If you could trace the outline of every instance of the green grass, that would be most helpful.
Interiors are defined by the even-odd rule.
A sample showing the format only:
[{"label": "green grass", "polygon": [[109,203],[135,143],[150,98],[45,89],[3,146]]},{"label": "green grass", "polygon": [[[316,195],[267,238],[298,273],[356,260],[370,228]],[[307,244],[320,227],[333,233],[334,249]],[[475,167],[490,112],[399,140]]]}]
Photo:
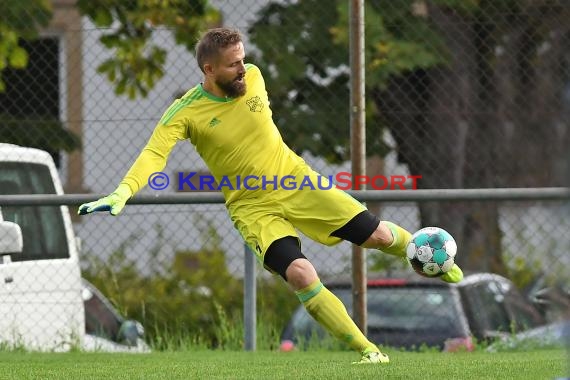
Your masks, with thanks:
[{"label": "green grass", "polygon": [[473,380],[494,379],[551,379],[567,376],[567,351],[561,350],[540,350],[523,352],[489,353],[480,351],[468,353],[440,353],[432,352],[418,353],[387,351],[391,357],[391,363],[387,365],[367,365],[356,366],[349,364],[359,356],[352,352],[335,351],[281,352],[260,351],[255,352],[211,351],[162,352],[143,354],[68,353],[46,353],[0,352],[0,379],[107,379],[306,379],[404,379]]}]

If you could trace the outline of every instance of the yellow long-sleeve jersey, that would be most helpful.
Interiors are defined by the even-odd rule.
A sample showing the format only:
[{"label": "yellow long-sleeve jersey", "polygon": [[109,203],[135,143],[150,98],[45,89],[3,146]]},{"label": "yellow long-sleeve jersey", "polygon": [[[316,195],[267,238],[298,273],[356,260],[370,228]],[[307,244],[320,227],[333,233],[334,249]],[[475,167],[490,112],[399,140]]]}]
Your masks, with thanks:
[{"label": "yellow long-sleeve jersey", "polygon": [[263,76],[256,65],[246,64],[245,80],[247,87],[246,94],[237,98],[220,98],[206,92],[200,84],[191,89],[168,108],[161,118],[146,146],[121,182],[128,185],[134,194],[146,185],[151,174],[162,170],[173,147],[180,140],[189,139],[206,164],[220,186],[227,204],[241,198],[257,197],[264,189],[261,185],[258,189],[251,190],[254,186],[245,187],[241,182],[248,176],[253,176],[259,179],[281,178],[294,173],[299,166],[306,166],[304,160],[293,152],[284,142],[273,120]]}]

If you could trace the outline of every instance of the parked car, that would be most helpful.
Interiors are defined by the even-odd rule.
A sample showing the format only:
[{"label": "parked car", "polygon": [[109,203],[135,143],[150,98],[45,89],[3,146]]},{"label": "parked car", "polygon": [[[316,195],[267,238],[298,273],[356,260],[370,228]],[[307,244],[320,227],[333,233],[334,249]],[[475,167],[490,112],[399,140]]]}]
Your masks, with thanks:
[{"label": "parked car", "polygon": [[[23,206],[0,203],[0,345],[14,346],[43,351],[61,351],[76,347],[85,350],[114,351],[149,351],[142,338],[143,329],[139,322],[125,320],[99,291],[81,277],[80,262],[80,245],[74,231],[68,206]],[[52,194],[62,196],[63,190],[53,158],[46,151],[0,143],[0,195]]]},{"label": "parked car", "polygon": [[532,350],[539,348],[561,348],[565,347],[570,350],[570,320],[561,320],[549,324],[526,330],[516,334],[506,336],[487,347],[487,352],[495,352],[513,350],[531,349]]},{"label": "parked car", "polygon": [[555,322],[570,318],[570,282],[566,279],[561,278],[556,281],[552,281],[548,276],[544,275],[537,277],[533,283],[525,289],[527,298],[536,306],[538,310],[548,322]]},{"label": "parked car", "polygon": [[[436,347],[445,351],[454,351],[460,349],[473,350],[475,341],[490,340],[508,334],[544,324],[544,319],[538,312],[517,290],[512,282],[499,275],[487,273],[469,274],[458,284],[448,284],[438,279],[423,278],[419,276],[409,277],[369,279],[367,283],[367,335],[374,342],[380,345],[408,349],[417,349],[423,346]],[[296,346],[303,348],[313,339],[321,339],[328,335],[300,305],[294,312],[281,334],[281,348],[287,351]],[[344,302],[348,310],[353,310],[350,282],[332,282],[325,285]]]},{"label": "parked car", "polygon": [[[150,348],[143,339],[144,329],[139,322],[126,319],[120,315],[105,296],[87,280],[82,279],[82,293],[85,327],[82,336],[81,349],[88,351],[121,352],[150,352]],[[18,224],[0,219],[0,256],[4,265],[10,264],[12,255],[21,254],[23,243],[21,230]],[[0,273],[4,279],[5,286],[0,290],[0,304],[5,312],[1,313],[3,320],[9,323],[17,313],[15,309],[25,309],[30,306],[38,311],[43,309],[25,301],[25,290],[16,294],[8,294],[9,286],[14,280],[10,275],[6,276],[4,269]],[[34,348],[48,348],[36,345],[38,336],[34,336],[21,330],[14,330],[12,335],[8,329],[0,335],[0,343],[14,344],[18,346],[31,344]],[[43,318],[52,319],[56,317],[53,313],[49,312],[42,315],[29,315],[25,320],[32,321]],[[59,350],[72,347],[73,341],[69,341],[49,348]],[[18,325],[11,323],[10,328],[15,329],[23,327],[26,323]]]},{"label": "parked car", "polygon": [[87,351],[126,352],[151,352],[150,348],[144,340],[144,328],[140,322],[133,320],[127,320],[113,307],[111,303],[95,286],[85,279],[82,279],[83,288],[82,292],[85,314],[85,336],[83,344],[83,349]]}]

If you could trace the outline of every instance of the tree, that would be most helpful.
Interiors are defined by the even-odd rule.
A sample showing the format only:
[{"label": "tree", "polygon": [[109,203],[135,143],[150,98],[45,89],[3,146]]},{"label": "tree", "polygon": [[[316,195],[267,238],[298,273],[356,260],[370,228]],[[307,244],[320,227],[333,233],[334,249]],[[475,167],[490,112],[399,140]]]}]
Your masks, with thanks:
[{"label": "tree", "polygon": [[[566,86],[570,81],[569,69],[570,7],[565,2],[509,0],[371,0],[365,2],[366,34],[367,145],[369,155],[383,155],[394,148],[413,174],[422,175],[421,188],[452,188],[559,185],[565,177],[564,166],[557,163],[565,156],[570,137],[567,121],[570,109]],[[265,70],[276,120],[287,142],[299,153],[309,152],[335,163],[349,160],[349,105],[348,2],[339,0],[330,1],[325,9],[321,0],[269,2],[262,10],[248,32],[257,49],[254,58]],[[98,26],[110,28],[100,41],[116,54],[97,69],[116,85],[116,92],[130,97],[145,96],[161,76],[167,51],[152,44],[151,36],[158,26],[174,30],[177,42],[192,49],[198,29],[219,22],[219,14],[204,0],[78,0],[79,9]],[[463,248],[461,257],[470,268],[504,272],[497,205],[491,203],[462,205],[421,203],[420,208],[422,225],[436,224],[450,230]],[[0,12],[16,16],[0,19],[0,69],[25,65],[25,54],[18,42],[18,37],[35,38],[37,28],[46,25],[51,9],[47,0],[8,0],[0,3]],[[387,146],[382,138],[385,128],[395,137],[395,147]],[[539,138],[546,143],[535,144]]]},{"label": "tree", "polygon": [[49,0],[8,0],[0,2],[0,14],[4,15],[0,20],[0,92],[4,91],[5,85],[1,75],[2,71],[7,68],[13,68],[20,69],[25,68],[28,62],[28,53],[21,45],[20,39],[33,39],[37,37],[39,28],[47,26],[52,15],[52,8]]},{"label": "tree", "polygon": [[[163,66],[167,54],[166,50],[151,42],[152,33],[159,27],[172,29],[177,43],[186,46],[189,50],[193,48],[199,31],[206,26],[220,24],[220,14],[204,0],[78,0],[77,5],[81,13],[89,18],[96,26],[110,30],[100,38],[100,42],[109,49],[114,50],[114,56],[101,64],[98,68],[99,72],[106,75],[109,80],[115,84],[116,94],[127,94],[131,99],[139,95],[146,96],[156,81],[163,76]],[[4,90],[5,84],[1,79],[1,72],[7,68],[21,69],[26,67],[28,62],[28,54],[21,44],[21,39],[30,40],[38,38],[38,31],[49,24],[54,11],[50,0],[8,0],[0,3],[0,12],[7,17],[0,18],[0,93]]]},{"label": "tree", "polygon": [[[99,39],[105,47],[114,51],[114,55],[105,61],[97,68],[98,72],[106,76],[115,86],[115,92],[119,95],[126,95],[131,99],[137,96],[146,96],[163,74],[163,67],[167,54],[165,49],[152,43],[153,32],[160,27],[172,29],[177,43],[185,45],[190,51],[193,47],[198,33],[204,26],[217,24],[220,20],[220,14],[209,6],[206,0],[78,0],[77,5],[81,13],[89,18],[97,27],[108,28],[108,32]],[[5,92],[6,86],[2,74],[12,70],[25,69],[28,65],[29,55],[24,43],[38,39],[40,29],[48,26],[53,14],[53,8],[50,0],[7,0],[0,2],[0,14],[6,15],[0,19],[0,93]],[[80,147],[79,138],[63,126],[59,120],[55,120],[53,115],[31,115],[0,114],[0,141],[41,148],[52,152],[57,163],[59,150],[72,151]]]},{"label": "tree", "polygon": [[[502,1],[480,1],[475,8],[458,11],[434,2],[428,3],[427,13],[445,42],[450,58],[449,66],[392,77],[387,91],[372,92],[397,141],[400,157],[414,172],[425,174],[421,185],[426,188],[448,187],[457,188],[561,185],[564,176],[558,165],[564,155],[569,138],[567,119],[569,104],[563,102],[569,75],[565,71],[568,34],[568,7],[544,2]],[[423,224],[443,224],[458,237],[463,254],[459,257],[468,268],[503,273],[507,272],[507,266],[503,260],[497,203],[480,202],[464,204],[422,204],[420,208]],[[420,143],[430,137],[443,146],[433,154]],[[401,117],[409,109],[420,110],[417,118],[405,119]],[[405,88],[416,88],[420,97]],[[419,140],[411,139],[419,134]]]},{"label": "tree", "polygon": [[[52,16],[52,10],[51,3],[47,0],[8,0],[0,3],[0,13],[6,17],[0,17],[0,93],[6,92],[6,88],[3,73],[27,68],[29,59],[29,54],[24,45],[26,41],[37,39],[39,29],[47,26]],[[54,159],[58,162],[57,151],[62,150],[70,151],[80,146],[78,137],[63,127],[62,123],[52,117],[44,115],[40,117],[36,115],[14,115],[2,111],[0,113],[0,141],[15,144],[46,149],[54,154]]]},{"label": "tree", "polygon": [[109,28],[109,32],[100,38],[100,42],[107,48],[115,51],[114,56],[103,62],[98,68],[98,72],[106,75],[109,80],[115,84],[115,92],[120,95],[127,94],[131,99],[139,95],[146,96],[148,92],[163,75],[163,67],[167,54],[167,50],[151,42],[152,33],[159,27],[164,27],[172,30],[177,43],[183,45],[189,50],[193,49],[199,32],[206,26],[220,24],[220,14],[205,0],[78,0],[77,4],[82,14],[88,16],[98,27]]},{"label": "tree", "polygon": [[[365,1],[366,42],[367,140],[368,154],[383,154],[386,150],[381,138],[383,128],[388,128],[396,140],[395,149],[412,174],[421,174],[420,188],[459,188],[512,186],[546,182],[556,168],[556,159],[562,157],[570,135],[564,121],[569,105],[561,102],[568,74],[561,66],[569,35],[567,19],[568,8],[546,2],[450,0],[416,1]],[[348,83],[348,2],[338,1],[326,11],[320,1],[270,3],[264,8],[249,32],[260,53],[255,58],[264,67],[269,68],[266,79],[278,123],[287,141],[299,152],[309,152],[336,162],[348,159],[349,140]],[[492,203],[459,205],[420,203],[422,225],[439,225],[451,231],[463,249],[458,259],[469,268],[504,273],[506,269],[502,257],[497,205]],[[549,137],[549,145],[535,144],[536,138],[557,125],[559,141]],[[537,156],[520,154],[520,147],[538,152],[544,159],[539,166],[530,160]],[[546,56],[539,51],[543,44],[552,48]],[[536,74],[542,68],[547,78]],[[509,55],[498,55],[507,48]],[[542,104],[539,110],[532,104]]]},{"label": "tree", "polygon": [[[347,129],[349,114],[346,110],[349,103],[348,83],[349,79],[348,44],[348,2],[337,1],[325,12],[322,8],[322,2],[311,0],[300,2],[284,2],[272,3],[265,7],[249,31],[252,40],[261,53],[253,57],[264,67],[275,67],[266,74],[271,98],[278,100],[271,104],[275,112],[277,124],[284,128],[286,141],[300,152],[309,152],[326,158],[331,162],[342,162],[349,159],[349,136]],[[381,17],[377,10],[384,2],[366,2],[366,24],[375,26],[366,28],[367,88],[384,87],[391,76],[406,71],[430,67],[443,63],[441,40],[428,26],[424,20],[419,19],[412,24],[401,24],[405,29],[405,37],[395,36],[389,31],[385,17],[396,19],[405,13],[389,5],[383,9],[391,9],[391,14]],[[374,104],[370,103],[367,114],[369,120],[366,139],[369,154],[385,154],[388,150],[383,141],[381,130],[384,125],[379,118],[379,113],[373,110]]]}]

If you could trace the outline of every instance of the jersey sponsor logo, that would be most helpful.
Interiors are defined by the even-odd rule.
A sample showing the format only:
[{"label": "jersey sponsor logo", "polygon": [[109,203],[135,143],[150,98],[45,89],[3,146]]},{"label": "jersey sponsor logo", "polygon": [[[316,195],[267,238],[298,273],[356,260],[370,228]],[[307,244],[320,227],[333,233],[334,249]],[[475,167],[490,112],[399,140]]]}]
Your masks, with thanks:
[{"label": "jersey sponsor logo", "polygon": [[219,124],[220,122],[221,124],[221,120],[217,119],[219,118],[214,117],[209,123],[208,125],[211,129],[212,128]]},{"label": "jersey sponsor logo", "polygon": [[261,112],[264,106],[263,102],[259,96],[254,96],[246,101],[247,106],[248,105],[251,112]]}]

